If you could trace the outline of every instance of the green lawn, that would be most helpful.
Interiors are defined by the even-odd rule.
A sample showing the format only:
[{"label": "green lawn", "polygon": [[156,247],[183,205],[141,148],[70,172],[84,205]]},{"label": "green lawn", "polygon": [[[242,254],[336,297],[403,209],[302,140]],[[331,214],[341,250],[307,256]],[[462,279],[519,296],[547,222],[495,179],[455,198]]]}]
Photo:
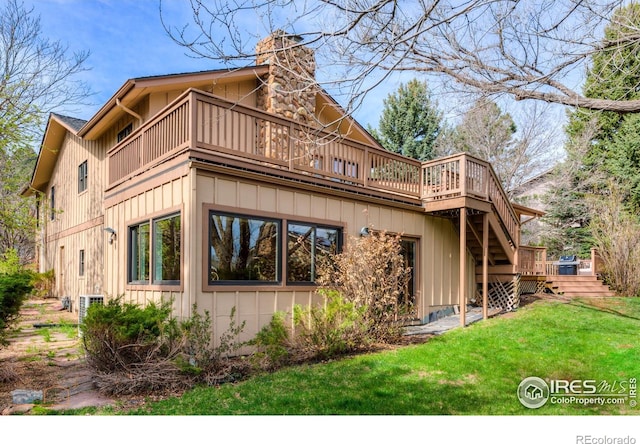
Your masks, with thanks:
[{"label": "green lawn", "polygon": [[610,383],[640,377],[640,299],[578,300],[568,304],[556,302],[540,302],[521,308],[517,312],[449,332],[424,344],[349,358],[328,363],[290,368],[271,374],[258,376],[241,383],[225,385],[218,388],[197,388],[178,398],[149,404],[146,409],[128,413],[150,415],[495,415],[558,415],[639,414],[640,408],[623,405],[592,406],[547,404],[538,409],[526,409],[516,398],[517,387],[524,378],[534,375],[547,380],[593,380]]}]

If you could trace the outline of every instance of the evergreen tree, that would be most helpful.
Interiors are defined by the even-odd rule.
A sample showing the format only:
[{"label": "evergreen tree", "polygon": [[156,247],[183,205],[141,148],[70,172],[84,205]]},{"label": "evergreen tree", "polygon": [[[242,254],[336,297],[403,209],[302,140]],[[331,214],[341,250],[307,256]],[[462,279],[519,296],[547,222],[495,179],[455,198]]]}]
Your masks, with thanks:
[{"label": "evergreen tree", "polygon": [[504,113],[496,103],[486,99],[480,99],[466,112],[461,123],[456,127],[453,139],[454,151],[465,152],[487,161],[491,164],[506,190],[512,189],[516,181],[516,176],[521,173],[522,165],[520,161],[525,159],[524,153],[519,153],[522,147],[514,137],[516,130],[516,126],[512,118],[508,113]]},{"label": "evergreen tree", "polygon": [[[558,230],[555,236],[546,240],[550,244],[558,244],[558,250],[566,253],[587,254],[592,246],[592,239],[589,233],[590,211],[585,202],[588,195],[601,195],[605,199],[609,191],[606,185],[611,178],[623,186],[634,206],[640,204],[639,149],[635,141],[640,142],[637,132],[640,128],[639,118],[634,114],[626,115],[609,111],[597,111],[577,109],[571,113],[566,131],[568,138],[566,146],[567,160],[560,166],[557,186],[547,197],[549,208],[546,220]],[[626,36],[635,34],[640,24],[640,4],[630,4],[615,10],[610,25],[605,28],[602,43],[603,50],[594,53],[586,78],[583,92],[586,97],[620,100],[632,100],[640,98],[640,44],[636,41],[617,44]]]},{"label": "evergreen tree", "polygon": [[441,128],[442,118],[441,112],[437,108],[437,104],[432,101],[426,82],[421,82],[414,79],[406,85],[401,84],[397,92],[390,94],[384,101],[384,107],[379,122],[379,129],[368,128],[376,140],[387,150],[423,161],[435,158],[434,144]]}]

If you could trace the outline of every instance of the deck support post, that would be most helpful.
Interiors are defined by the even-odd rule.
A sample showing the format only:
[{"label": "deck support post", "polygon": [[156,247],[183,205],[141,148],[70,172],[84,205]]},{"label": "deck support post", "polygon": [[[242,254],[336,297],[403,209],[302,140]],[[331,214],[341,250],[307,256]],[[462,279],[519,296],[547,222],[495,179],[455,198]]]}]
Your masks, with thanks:
[{"label": "deck support post", "polygon": [[466,231],[467,219],[466,208],[464,207],[460,209],[460,249],[459,256],[460,254],[459,279],[459,300],[460,324],[462,327],[466,327],[466,299],[465,295],[466,287],[467,268],[466,253]]},{"label": "deck support post", "polygon": [[482,258],[482,274],[483,278],[482,287],[482,295],[483,299],[482,304],[483,320],[488,319],[488,266],[489,244],[489,213],[485,213],[483,216],[483,236],[482,247],[483,251]]}]

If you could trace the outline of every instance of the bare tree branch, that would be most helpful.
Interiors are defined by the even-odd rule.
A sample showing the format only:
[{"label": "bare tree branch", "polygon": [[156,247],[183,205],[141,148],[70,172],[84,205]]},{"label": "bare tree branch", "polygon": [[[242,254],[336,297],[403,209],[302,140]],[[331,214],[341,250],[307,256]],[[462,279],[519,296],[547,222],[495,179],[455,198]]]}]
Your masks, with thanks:
[{"label": "bare tree branch", "polygon": [[[164,25],[170,36],[194,56],[211,58],[230,64],[244,64],[255,61],[253,46],[257,39],[278,28],[304,37],[304,44],[314,48],[322,61],[318,66],[329,66],[320,79],[325,85],[348,96],[348,111],[357,106],[371,89],[388,79],[392,73],[407,71],[429,75],[442,75],[454,81],[457,89],[491,95],[508,94],[518,100],[532,99],[575,107],[624,113],[640,111],[640,100],[586,97],[580,90],[584,73],[594,53],[614,54],[626,45],[637,45],[640,40],[640,30],[632,23],[612,14],[625,0],[447,0],[310,0],[301,3],[290,0],[237,0],[233,2],[189,0],[192,11],[192,23],[178,27],[169,25],[165,17]],[[620,36],[608,40],[603,37],[603,29],[615,20],[624,31]],[[254,34],[246,27],[252,22]]]}]

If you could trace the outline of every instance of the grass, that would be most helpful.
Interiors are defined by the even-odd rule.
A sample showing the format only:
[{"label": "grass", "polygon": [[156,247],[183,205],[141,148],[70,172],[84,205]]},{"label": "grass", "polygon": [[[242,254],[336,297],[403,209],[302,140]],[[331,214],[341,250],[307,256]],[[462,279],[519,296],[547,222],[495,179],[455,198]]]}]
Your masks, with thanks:
[{"label": "grass", "polygon": [[[525,377],[536,376],[546,379],[625,381],[640,376],[640,345],[637,339],[640,325],[640,299],[609,299],[605,300],[577,301],[567,304],[555,302],[539,302],[522,308],[513,314],[492,319],[430,339],[427,343],[347,358],[326,363],[289,368],[270,374],[259,375],[241,383],[194,389],[180,397],[147,404],[146,408],[127,412],[136,415],[568,415],[639,414],[640,410],[624,405],[546,405],[536,410],[528,409],[521,405],[516,396],[517,386]],[[113,414],[108,410],[92,410],[90,414]]]}]

